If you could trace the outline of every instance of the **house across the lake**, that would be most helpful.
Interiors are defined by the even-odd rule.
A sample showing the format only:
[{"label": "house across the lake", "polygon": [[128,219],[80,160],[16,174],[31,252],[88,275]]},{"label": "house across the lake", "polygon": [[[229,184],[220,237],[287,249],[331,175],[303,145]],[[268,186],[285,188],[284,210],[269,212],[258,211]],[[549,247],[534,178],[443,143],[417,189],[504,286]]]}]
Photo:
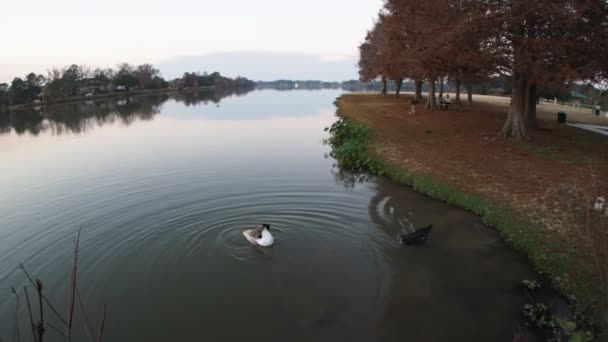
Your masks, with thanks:
[{"label": "house across the lake", "polygon": [[104,94],[112,92],[112,83],[110,82],[103,84],[99,82],[93,78],[86,78],[88,79],[83,79],[80,83],[78,87],[78,96],[82,96],[90,94]]}]

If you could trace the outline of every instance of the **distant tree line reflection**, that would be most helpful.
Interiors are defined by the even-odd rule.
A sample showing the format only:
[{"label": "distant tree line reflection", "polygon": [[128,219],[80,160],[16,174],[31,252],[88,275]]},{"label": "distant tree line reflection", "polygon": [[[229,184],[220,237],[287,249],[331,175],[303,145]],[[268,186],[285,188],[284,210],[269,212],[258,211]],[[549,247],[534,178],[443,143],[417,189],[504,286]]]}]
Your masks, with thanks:
[{"label": "distant tree line reflection", "polygon": [[210,103],[217,104],[224,98],[232,96],[241,96],[252,90],[252,86],[247,88],[207,90],[186,90],[169,94],[162,94],[135,96],[116,99],[67,103],[24,110],[18,110],[4,112],[0,111],[0,135],[8,134],[14,131],[17,135],[28,134],[35,136],[43,132],[50,132],[54,135],[71,134],[80,134],[96,127],[118,123],[128,126],[137,121],[152,120],[161,110],[164,103],[171,99],[189,106],[206,105]]},{"label": "distant tree line reflection", "polygon": [[206,105],[210,103],[219,104],[221,100],[227,97],[237,96],[237,97],[245,95],[255,89],[255,86],[250,86],[248,87],[240,87],[227,89],[223,88],[211,89],[185,89],[172,95],[172,98],[178,102],[182,103],[187,107],[200,105],[201,104]]}]

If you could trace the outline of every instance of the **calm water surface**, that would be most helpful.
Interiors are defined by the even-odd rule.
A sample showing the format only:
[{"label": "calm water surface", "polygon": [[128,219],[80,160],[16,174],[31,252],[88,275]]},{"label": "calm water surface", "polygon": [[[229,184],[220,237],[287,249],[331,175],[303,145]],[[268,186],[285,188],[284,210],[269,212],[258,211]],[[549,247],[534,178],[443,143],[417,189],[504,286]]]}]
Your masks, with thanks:
[{"label": "calm water surface", "polygon": [[[56,106],[45,112],[14,113],[0,118],[0,147],[2,162],[0,181],[0,336],[10,340],[14,302],[9,287],[28,284],[16,265],[22,261],[46,286],[46,291],[61,310],[65,309],[74,233],[82,225],[79,286],[91,320],[98,322],[103,303],[108,303],[107,341],[510,341],[521,322],[519,312],[522,301],[514,287],[522,279],[533,276],[526,260],[507,249],[496,233],[472,215],[423,196],[381,177],[354,184],[337,176],[322,140],[327,136],[323,129],[335,120],[333,103],[340,91],[279,91],[265,90],[223,98],[210,94],[147,97]],[[242,226],[264,222],[273,225],[276,244],[271,250],[251,247],[241,235]],[[436,227],[426,246],[411,248],[401,247],[394,238],[402,226],[432,224]],[[48,341],[60,340],[53,331],[48,331]]]}]

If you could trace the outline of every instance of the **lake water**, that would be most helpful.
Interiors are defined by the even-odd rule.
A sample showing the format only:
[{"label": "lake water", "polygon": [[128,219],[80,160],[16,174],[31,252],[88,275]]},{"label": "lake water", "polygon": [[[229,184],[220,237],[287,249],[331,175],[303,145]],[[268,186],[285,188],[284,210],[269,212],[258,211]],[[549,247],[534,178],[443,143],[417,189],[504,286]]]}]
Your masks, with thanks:
[{"label": "lake water", "polygon": [[[82,226],[78,285],[95,331],[103,303],[107,303],[106,341],[509,341],[522,324],[520,314],[523,299],[515,285],[534,274],[524,258],[509,250],[496,233],[471,214],[423,196],[381,177],[353,183],[338,176],[323,140],[328,134],[322,130],[336,119],[333,103],[340,91],[281,91],[263,90],[223,98],[216,94],[165,95],[55,106],[44,113],[32,111],[0,116],[0,300],[0,336],[9,341],[12,335],[12,313],[15,303],[9,287],[29,284],[17,265],[22,261],[34,276],[43,280],[48,297],[65,313],[74,234]],[[276,246],[264,250],[249,245],[241,234],[243,226],[259,223],[271,223]],[[401,247],[395,237],[401,226],[435,224],[427,245],[418,247]],[[47,341],[61,340],[55,332],[47,328]],[[22,315],[21,331],[27,331],[26,316]],[[47,320],[59,324],[47,310]],[[75,327],[83,339],[80,320]]]}]

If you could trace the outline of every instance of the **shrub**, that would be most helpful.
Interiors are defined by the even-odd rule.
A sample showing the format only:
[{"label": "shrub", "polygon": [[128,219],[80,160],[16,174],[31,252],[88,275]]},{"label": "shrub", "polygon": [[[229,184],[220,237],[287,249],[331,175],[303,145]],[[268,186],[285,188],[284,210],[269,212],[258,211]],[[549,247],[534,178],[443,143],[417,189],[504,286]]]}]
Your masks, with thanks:
[{"label": "shrub", "polygon": [[365,172],[377,175],[384,175],[386,171],[382,163],[371,155],[366,148],[371,136],[370,130],[363,126],[341,118],[325,130],[330,132],[330,137],[326,142],[331,146],[332,150],[330,154],[337,162],[338,167],[342,170],[346,170],[354,172]]}]

